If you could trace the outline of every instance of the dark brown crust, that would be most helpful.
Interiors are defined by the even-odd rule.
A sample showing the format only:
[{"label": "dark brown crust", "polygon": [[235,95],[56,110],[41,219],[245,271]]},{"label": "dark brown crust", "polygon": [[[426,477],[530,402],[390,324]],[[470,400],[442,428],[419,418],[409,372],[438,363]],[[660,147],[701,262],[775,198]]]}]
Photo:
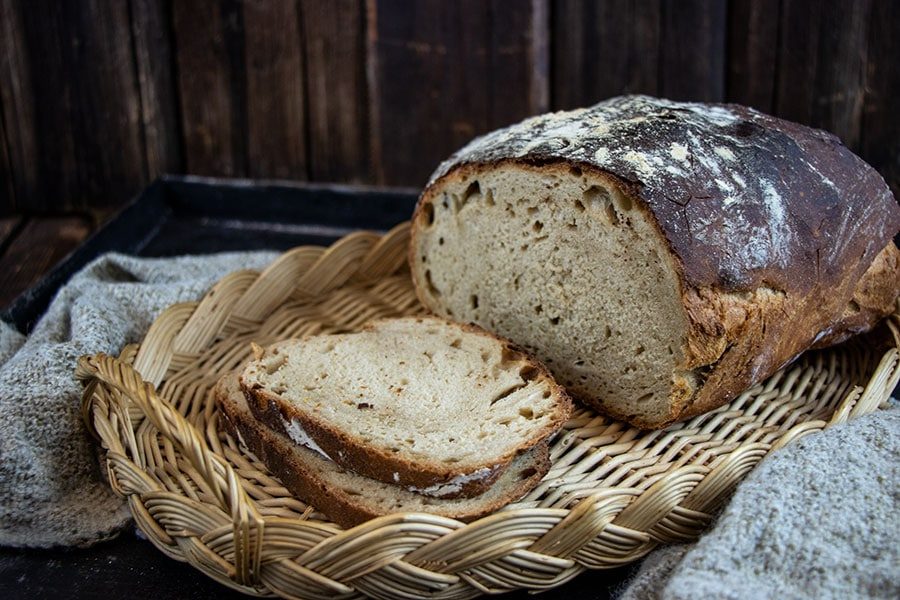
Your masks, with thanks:
[{"label": "dark brown crust", "polygon": [[[460,151],[440,167],[422,195],[414,213],[409,259],[419,299],[432,310],[440,309],[424,290],[416,254],[425,206],[441,190],[443,183],[474,176],[480,171],[510,164],[541,173],[556,173],[573,166],[616,185],[655,224],[663,243],[670,249],[688,323],[683,370],[697,378],[696,393],[687,381],[675,385],[668,418],[658,420],[621,412],[575,388],[572,394],[598,409],[641,428],[655,429],[718,407],[787,364],[811,347],[824,347],[870,329],[895,308],[900,290],[900,254],[891,240],[900,228],[900,209],[880,175],[842,145],[835,136],[734,105],[692,105],[637,98],[621,98],[602,103],[580,115],[556,114],[495,133]],[[608,145],[625,144],[639,154],[659,156],[659,149],[690,142],[710,150],[704,161],[691,161],[691,177],[668,173],[662,168],[651,180],[622,158],[599,161],[592,159]],[[575,120],[598,118],[622,121],[615,138],[583,136],[562,144],[551,134]],[[750,269],[748,260],[733,255],[758,239],[774,214],[784,219],[783,244],[775,253],[771,239],[761,262]],[[740,221],[726,205],[721,188],[708,183],[724,173],[750,182],[743,195],[760,200],[745,206]],[[782,214],[763,207],[766,193],[783,199]],[[712,155],[714,149],[737,160],[720,160]],[[703,111],[716,111],[716,119],[704,117]],[[735,232],[733,238],[723,238],[721,231]]]},{"label": "dark brown crust", "polygon": [[[444,463],[421,461],[408,461],[380,448],[374,447],[354,435],[312,418],[278,396],[263,389],[255,389],[246,384],[241,374],[240,384],[255,417],[275,431],[287,435],[283,419],[297,419],[307,433],[333,461],[352,471],[386,483],[424,488],[445,484],[458,477],[483,469],[491,469],[490,474],[482,479],[464,483],[458,492],[439,497],[448,499],[479,496],[500,477],[513,459],[546,440],[557,432],[571,416],[572,402],[566,391],[557,384],[545,366],[525,351],[508,340],[497,336],[476,325],[455,323],[436,317],[418,317],[418,321],[424,323],[431,320],[457,327],[468,333],[479,335],[501,343],[505,351],[510,353],[509,360],[522,363],[536,370],[536,379],[548,385],[556,398],[558,409],[554,418],[547,426],[535,431],[531,438],[523,441],[519,446],[487,462],[449,465]],[[380,320],[367,325],[365,329],[376,328]]]},{"label": "dark brown crust", "polygon": [[[282,435],[269,430],[252,415],[238,409],[224,390],[224,379],[217,384],[214,394],[222,416],[218,423],[220,428],[234,437],[237,430],[248,447],[291,492],[313,506],[343,527],[348,528],[385,514],[373,510],[342,490],[331,487],[316,474],[316,470],[301,460],[303,452],[313,453],[305,449],[298,452],[293,444]],[[550,464],[548,448],[545,443],[534,448],[534,462],[529,465],[529,470],[534,470],[528,477],[518,480],[505,495],[479,505],[470,506],[467,511],[455,512],[439,505],[434,506],[435,514],[468,522],[488,515],[521,497],[536,486],[549,469]]]}]

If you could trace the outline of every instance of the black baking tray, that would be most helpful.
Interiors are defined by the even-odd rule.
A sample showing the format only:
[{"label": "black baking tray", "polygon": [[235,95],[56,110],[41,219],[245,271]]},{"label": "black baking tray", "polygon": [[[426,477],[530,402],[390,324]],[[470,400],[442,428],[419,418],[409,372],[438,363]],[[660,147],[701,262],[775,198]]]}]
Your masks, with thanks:
[{"label": "black baking tray", "polygon": [[[357,229],[385,231],[410,217],[417,197],[415,190],[205,178],[190,176],[166,176],[159,178],[40,281],[14,301],[0,316],[27,334],[46,309],[56,292],[74,273],[100,255],[112,251],[150,257],[265,249],[283,250],[305,244],[326,245]],[[168,558],[131,530],[114,540],[86,549],[44,550],[0,549],[0,598],[92,598],[217,599],[244,597],[188,566]],[[611,570],[586,572],[565,585],[540,595],[549,600],[610,597],[636,567],[630,566]],[[532,597],[524,592],[515,592],[502,597],[519,600]]]},{"label": "black baking tray", "polygon": [[318,185],[287,182],[208,178],[192,176],[163,176],[152,184],[35,285],[18,297],[0,316],[24,333],[28,332],[46,309],[58,289],[76,272],[96,257],[112,251],[147,257],[157,257],[261,249],[283,250],[306,244],[327,245],[350,232],[361,229],[385,231],[410,217],[417,197],[415,190],[333,185]]}]

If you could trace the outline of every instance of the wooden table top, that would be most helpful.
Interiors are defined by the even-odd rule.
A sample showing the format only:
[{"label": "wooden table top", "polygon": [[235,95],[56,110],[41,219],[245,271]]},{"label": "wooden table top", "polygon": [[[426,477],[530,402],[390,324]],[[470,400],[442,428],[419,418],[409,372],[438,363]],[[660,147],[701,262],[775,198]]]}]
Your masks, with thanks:
[{"label": "wooden table top", "polygon": [[71,252],[90,234],[94,227],[92,220],[86,216],[69,215],[36,217],[16,216],[0,218],[0,309],[7,307],[18,295],[35,283],[49,270]]}]

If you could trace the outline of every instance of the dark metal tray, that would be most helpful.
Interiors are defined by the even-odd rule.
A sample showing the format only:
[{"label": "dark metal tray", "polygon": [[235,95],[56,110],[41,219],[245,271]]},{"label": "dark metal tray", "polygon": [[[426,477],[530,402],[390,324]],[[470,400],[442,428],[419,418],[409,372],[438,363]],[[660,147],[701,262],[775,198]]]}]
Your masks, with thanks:
[{"label": "dark metal tray", "polygon": [[4,320],[15,324],[20,331],[27,332],[44,312],[57,290],[77,271],[96,257],[111,251],[151,257],[263,249],[283,250],[303,244],[327,245],[349,232],[360,229],[384,231],[410,217],[417,195],[410,189],[380,189],[357,186],[320,185],[260,181],[211,179],[192,176],[164,176],[150,185],[135,199],[36,284],[17,298],[0,316]]},{"label": "dark metal tray", "polygon": [[[133,201],[35,285],[17,298],[0,317],[27,333],[44,312],[58,289],[78,270],[103,253],[113,251],[143,256],[166,256],[260,249],[283,250],[303,244],[327,245],[351,231],[362,229],[384,231],[411,217],[417,192],[410,190],[213,179],[188,176],[165,176],[151,184]],[[117,539],[85,550],[24,550],[0,549],[0,598],[118,598],[131,597],[220,599],[242,597],[186,565],[168,558],[129,531]],[[607,598],[635,567],[624,567],[607,571],[586,572],[564,586],[541,594],[544,599]],[[531,597],[522,591],[503,596],[511,600]]]}]

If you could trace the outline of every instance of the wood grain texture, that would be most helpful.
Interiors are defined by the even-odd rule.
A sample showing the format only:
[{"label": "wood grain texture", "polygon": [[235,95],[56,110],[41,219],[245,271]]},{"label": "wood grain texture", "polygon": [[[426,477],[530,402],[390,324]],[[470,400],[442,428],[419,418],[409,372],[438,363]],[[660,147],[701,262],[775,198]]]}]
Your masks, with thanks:
[{"label": "wood grain texture", "polygon": [[800,0],[783,0],[775,109],[779,116],[836,133],[851,149],[857,149],[859,144],[865,81],[868,40],[867,29],[871,11],[871,2],[867,0],[848,2],[840,0],[822,0],[813,11],[808,3]]},{"label": "wood grain texture", "polygon": [[236,1],[197,0],[196,2],[173,2],[173,20],[184,150],[187,171],[195,174],[221,176],[245,176],[247,171],[244,104],[243,57],[242,11]]},{"label": "wood grain texture", "polygon": [[139,87],[141,119],[147,179],[152,179],[163,173],[184,171],[181,149],[181,133],[177,103],[171,22],[171,7],[166,0],[130,0],[132,40]]},{"label": "wood grain texture", "polygon": [[90,221],[80,217],[52,217],[50,218],[30,219],[7,246],[6,251],[0,259],[0,306],[4,307],[19,294],[33,284],[47,271],[74,249],[91,231]]},{"label": "wood grain texture", "polygon": [[327,2],[316,0],[303,0],[301,4],[302,32],[305,43],[310,176],[315,180],[353,182],[364,182],[370,180],[368,101],[368,93],[365,68],[365,6],[363,0],[335,0]]},{"label": "wood grain texture", "polygon": [[8,217],[0,218],[0,255],[2,255],[11,240],[11,236],[18,229],[19,225],[23,222],[23,218],[18,216]]},{"label": "wood grain texture", "polygon": [[[537,54],[533,49],[542,43],[534,36],[534,27],[510,28],[502,34],[497,33],[512,20],[518,23],[532,23],[543,12],[535,10],[537,3],[464,1],[455,2],[396,0],[370,0],[367,4],[367,39],[373,162],[376,182],[420,186],[440,161],[476,135],[520,119],[542,109],[534,103],[532,79],[498,72],[506,66],[526,62],[523,72],[532,73]],[[491,99],[491,82],[498,77],[505,77],[501,98]]]},{"label": "wood grain texture", "polygon": [[2,143],[5,162],[0,164],[0,168],[8,169],[4,185],[6,196],[0,204],[0,210],[9,213],[38,194],[38,163],[34,160],[37,155],[36,146],[34,104],[31,100],[31,78],[28,63],[21,15],[14,0],[0,0],[0,105],[3,134]]},{"label": "wood grain texture", "polygon": [[109,0],[98,0],[87,9],[75,4],[38,0],[27,3],[5,2],[3,10],[4,48],[2,81],[5,128],[19,201],[16,207],[39,210],[120,204],[139,189],[146,177],[141,132],[138,87],[132,54],[128,4]]},{"label": "wood grain texture", "polygon": [[557,0],[552,6],[553,82],[552,92],[554,109],[570,109],[593,104],[600,100],[620,94],[639,93],[654,95],[659,93],[660,0],[609,0],[598,2],[591,0]]},{"label": "wood grain texture", "polygon": [[15,207],[15,192],[12,168],[10,164],[7,146],[7,138],[3,122],[2,99],[0,99],[0,216],[12,213]]},{"label": "wood grain texture", "polygon": [[781,0],[733,0],[729,6],[728,73],[726,97],[728,101],[747,105],[768,113],[772,112],[774,104],[778,39],[778,29]]},{"label": "wood grain texture", "polygon": [[900,112],[897,107],[900,96],[900,20],[900,3],[889,0],[875,0],[873,4],[869,32],[867,59],[868,63],[862,120],[860,147],[862,157],[871,163],[886,179],[896,197],[900,199]]},{"label": "wood grain texture", "polygon": [[660,48],[659,90],[662,95],[671,99],[715,102],[725,100],[726,12],[728,0],[662,0],[662,20]]},{"label": "wood grain texture", "polygon": [[298,5],[280,0],[255,0],[243,2],[243,15],[246,80],[247,174],[252,177],[306,180],[308,174],[304,57]]}]

